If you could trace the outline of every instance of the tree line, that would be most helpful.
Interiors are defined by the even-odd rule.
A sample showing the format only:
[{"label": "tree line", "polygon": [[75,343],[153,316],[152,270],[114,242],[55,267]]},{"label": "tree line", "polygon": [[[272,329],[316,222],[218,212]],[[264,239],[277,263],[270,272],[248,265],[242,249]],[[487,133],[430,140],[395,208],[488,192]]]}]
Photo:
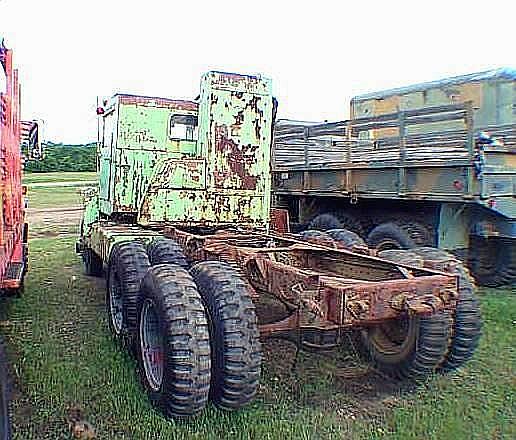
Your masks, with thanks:
[{"label": "tree line", "polygon": [[96,143],[73,145],[68,145],[60,143],[55,143],[49,142],[44,145],[44,158],[41,160],[31,160],[25,164],[24,171],[29,173],[32,172],[36,173],[62,171],[96,171]]}]

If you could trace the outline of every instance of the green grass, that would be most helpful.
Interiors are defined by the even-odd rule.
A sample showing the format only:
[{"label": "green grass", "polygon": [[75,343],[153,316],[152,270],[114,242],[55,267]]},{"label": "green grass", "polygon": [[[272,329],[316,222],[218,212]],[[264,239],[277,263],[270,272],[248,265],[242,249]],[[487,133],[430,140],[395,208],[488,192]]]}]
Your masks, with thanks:
[{"label": "green grass", "polygon": [[50,172],[48,173],[25,173],[23,177],[23,183],[29,185],[33,183],[54,182],[86,181],[94,181],[98,178],[96,172]]},{"label": "green grass", "polygon": [[55,187],[39,187],[29,188],[28,193],[29,202],[28,207],[41,209],[44,208],[51,208],[75,206],[79,206],[81,202],[81,197],[79,193],[80,188],[73,186],[59,186]]},{"label": "green grass", "polygon": [[457,439],[487,439],[516,438],[516,432],[511,423],[515,416],[515,351],[514,328],[516,297],[507,291],[484,290],[481,297],[485,321],[484,336],[476,357],[464,370],[453,376],[432,378],[428,384],[413,390],[398,387],[367,369],[355,356],[343,350],[331,355],[299,354],[296,361],[294,348],[288,343],[273,341],[264,343],[264,372],[258,397],[250,407],[234,413],[227,413],[210,406],[195,420],[180,423],[166,420],[152,409],[139,384],[133,360],[109,335],[104,308],[104,286],[101,280],[82,276],[80,262],[73,252],[73,238],[31,240],[31,267],[23,298],[9,300],[6,313],[8,317],[3,329],[13,353],[14,365],[21,391],[15,399],[15,440],[71,439],[67,422],[71,411],[79,411],[95,426],[98,439],[154,439],[163,438],[192,439],[368,439],[372,438]]},{"label": "green grass", "polygon": [[[29,203],[29,208],[35,208],[39,209],[78,206],[81,204],[81,197],[79,193],[81,187],[80,183],[73,186],[59,186],[58,184],[65,184],[68,182],[81,182],[96,181],[97,177],[96,172],[57,172],[53,173],[34,173],[26,174],[23,180],[25,184],[29,185],[28,193]],[[48,183],[53,186],[43,186]],[[31,184],[37,184],[31,188]]]}]

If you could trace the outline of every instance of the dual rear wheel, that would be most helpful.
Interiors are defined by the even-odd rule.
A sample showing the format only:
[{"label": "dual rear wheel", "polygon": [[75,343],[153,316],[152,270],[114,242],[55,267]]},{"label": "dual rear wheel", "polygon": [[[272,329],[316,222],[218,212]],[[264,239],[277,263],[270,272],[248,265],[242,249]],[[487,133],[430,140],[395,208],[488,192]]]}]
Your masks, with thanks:
[{"label": "dual rear wheel", "polygon": [[447,373],[462,367],[473,355],[478,345],[481,336],[482,322],[479,304],[474,292],[474,285],[467,269],[449,253],[435,248],[423,247],[410,250],[386,250],[379,253],[380,257],[402,264],[421,267],[426,260],[432,262],[437,269],[450,271],[458,277],[458,294],[457,305],[453,311],[441,311],[426,317],[406,317],[401,320],[392,321],[364,330],[361,336],[366,355],[380,371],[397,378],[422,378],[433,372]]},{"label": "dual rear wheel", "polygon": [[[380,250],[378,256],[397,263],[421,268],[428,261],[438,269],[454,273],[458,278],[458,298],[456,308],[452,311],[442,311],[429,316],[417,317],[409,316],[369,327],[361,332],[359,343],[361,353],[381,372],[398,379],[421,379],[435,371],[446,373],[459,368],[472,357],[478,345],[481,334],[482,322],[479,303],[474,291],[474,282],[468,270],[451,254],[441,250],[429,247],[417,247],[417,244],[425,244],[424,229],[415,224],[406,225],[405,229],[393,223],[387,223],[373,230],[369,237]],[[364,245],[363,240],[354,233],[344,229],[329,230],[325,231],[309,230],[299,234],[301,239],[332,247],[340,246],[350,248],[354,245]],[[405,240],[404,246],[413,248],[408,250],[399,249],[401,240]]]},{"label": "dual rear wheel", "polygon": [[171,240],[160,239],[153,242],[147,247],[137,242],[121,243],[115,246],[109,266],[107,306],[111,330],[117,339],[128,341],[138,359],[140,376],[153,404],[170,417],[185,418],[198,414],[205,406],[209,398],[217,405],[226,409],[237,409],[251,401],[258,388],[261,364],[261,352],[256,314],[245,283],[232,267],[225,263],[214,261],[199,262],[188,270],[186,261],[178,245]]}]

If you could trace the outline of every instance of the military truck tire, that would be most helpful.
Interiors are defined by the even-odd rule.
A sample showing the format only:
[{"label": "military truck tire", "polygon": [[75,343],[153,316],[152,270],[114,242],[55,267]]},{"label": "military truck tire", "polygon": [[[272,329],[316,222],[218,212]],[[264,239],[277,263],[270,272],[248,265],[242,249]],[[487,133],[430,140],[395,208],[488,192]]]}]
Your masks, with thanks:
[{"label": "military truck tire", "polygon": [[107,284],[106,303],[109,325],[111,330],[115,337],[128,337],[131,344],[135,334],[137,323],[137,310],[140,297],[140,283],[150,266],[150,263],[144,246],[141,242],[129,241],[115,244],[112,250],[109,263]]},{"label": "military truck tire", "polygon": [[450,342],[448,351],[439,369],[440,372],[445,373],[450,372],[460,367],[472,357],[478,345],[481,336],[482,322],[480,307],[479,302],[475,295],[474,288],[474,284],[469,272],[456,257],[451,254],[439,249],[427,248],[420,248],[412,250],[427,261],[443,261],[443,264],[452,259],[455,263],[455,268],[453,272],[458,275],[459,285],[459,296],[456,308],[452,316],[452,328]]},{"label": "military truck tire", "polygon": [[204,261],[193,266],[190,271],[208,312],[211,346],[211,380],[210,397],[215,404],[223,409],[235,410],[249,403],[256,394],[259,383],[262,357],[258,326],[254,305],[248,291],[246,284],[232,267],[226,263],[217,261]]},{"label": "military truck tire", "polygon": [[362,339],[365,353],[368,359],[372,361],[375,368],[388,376],[398,380],[411,379],[418,381],[423,379],[434,372],[441,364],[447,352],[450,333],[450,316],[448,312],[442,311],[427,317],[407,317],[402,320],[395,320],[374,326],[362,332]]},{"label": "military truck tire", "polygon": [[469,261],[469,266],[475,278],[480,285],[489,287],[512,286],[516,285],[516,246],[513,241],[509,240],[505,241],[492,239],[488,240],[478,237],[472,237],[470,250],[471,254]]},{"label": "military truck tire", "polygon": [[0,440],[11,440],[11,431],[9,409],[9,389],[8,366],[8,362],[3,342],[0,338]]},{"label": "military truck tire", "polygon": [[175,264],[181,267],[185,268],[189,267],[187,261],[182,249],[177,242],[171,239],[163,238],[155,239],[148,245],[147,249],[149,260],[151,265],[164,264],[164,263]]},{"label": "military truck tire", "polygon": [[[451,334],[451,317],[448,311],[441,311],[428,316],[406,317],[400,320],[394,320],[377,325],[362,331],[363,352],[379,371],[393,378],[401,380],[406,379],[421,380],[437,370],[442,364],[448,351]],[[412,265],[421,265],[421,259],[411,251],[401,250],[383,251],[384,257],[390,260]]]},{"label": "military truck tire", "polygon": [[461,286],[470,286],[473,290],[475,287],[475,281],[469,270],[464,265],[460,260],[460,259],[451,253],[438,248],[428,247],[419,247],[410,250],[424,260],[441,263],[442,267],[438,264],[437,268],[444,271],[448,270],[448,267],[452,262],[454,267],[454,272],[458,274],[461,282]]},{"label": "military truck tire", "polygon": [[325,232],[334,240],[342,245],[347,249],[351,249],[355,246],[366,246],[365,241],[357,234],[347,229],[332,229]]},{"label": "military truck tire", "polygon": [[359,218],[353,214],[346,212],[337,212],[336,216],[342,225],[342,228],[346,229],[355,233],[361,237],[365,236],[365,232],[368,227],[369,223],[369,218],[362,216]]},{"label": "military truck tire", "polygon": [[325,232],[317,230],[307,230],[299,233],[298,236],[302,241],[305,241],[320,245],[336,248],[336,244],[332,237]]},{"label": "military truck tire", "polygon": [[210,384],[210,351],[209,332],[206,311],[196,286],[189,273],[179,266],[170,264],[160,264],[150,268],[143,279],[141,285],[142,297],[138,308],[137,355],[139,367],[139,373],[153,405],[169,417],[178,418],[186,418],[197,415],[205,406],[208,400]]},{"label": "military truck tire", "polygon": [[121,339],[126,333],[126,325],[124,321],[123,314],[122,288],[116,264],[110,264],[108,268],[106,296],[106,307],[108,318],[108,324],[111,332],[115,337],[117,339]]},{"label": "military truck tire", "polygon": [[453,334],[447,355],[439,370],[444,373],[450,372],[459,368],[472,357],[478,346],[482,330],[482,322],[479,302],[474,293],[473,289],[469,284],[459,288],[459,298],[455,312],[453,316]]},{"label": "military truck tire", "polygon": [[331,229],[338,229],[343,227],[343,226],[339,219],[335,215],[328,213],[323,213],[325,214],[320,214],[313,218],[310,222],[307,229],[310,230],[314,230],[325,231]]},{"label": "military truck tire", "polygon": [[98,277],[102,276],[103,272],[103,263],[100,257],[90,248],[85,248],[82,253],[82,257],[84,265],[85,274],[89,276],[93,276]]},{"label": "military truck tire", "polygon": [[430,244],[430,240],[428,234],[428,230],[423,226],[418,223],[413,222],[409,223],[398,224],[394,222],[388,222],[376,226],[369,234],[367,238],[367,242],[370,247],[374,247],[380,251],[390,249],[411,249],[420,246],[424,246]]}]

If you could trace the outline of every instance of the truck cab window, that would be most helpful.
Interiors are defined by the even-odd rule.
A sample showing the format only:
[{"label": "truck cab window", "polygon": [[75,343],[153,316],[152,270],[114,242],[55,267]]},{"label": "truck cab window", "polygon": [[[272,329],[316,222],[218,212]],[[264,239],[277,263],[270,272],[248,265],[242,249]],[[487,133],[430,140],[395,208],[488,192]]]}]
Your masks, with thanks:
[{"label": "truck cab window", "polygon": [[182,140],[193,141],[197,140],[198,126],[198,118],[194,115],[175,114],[170,117],[169,124],[169,138],[173,140]]}]

